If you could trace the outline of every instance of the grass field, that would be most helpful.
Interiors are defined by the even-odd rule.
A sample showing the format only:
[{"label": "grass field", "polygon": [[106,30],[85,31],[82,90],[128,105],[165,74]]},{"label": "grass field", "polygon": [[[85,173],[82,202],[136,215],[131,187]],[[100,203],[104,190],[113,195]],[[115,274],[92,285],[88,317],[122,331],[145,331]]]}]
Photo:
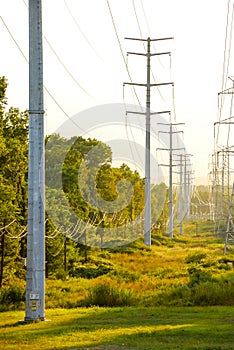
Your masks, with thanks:
[{"label": "grass field", "polygon": [[[183,236],[176,235],[173,240],[160,236],[150,250],[139,241],[123,249],[113,251],[91,250],[88,264],[81,266],[87,277],[80,277],[60,279],[55,277],[46,280],[46,316],[49,321],[28,324],[20,323],[24,316],[25,303],[24,298],[24,285],[6,286],[0,292],[0,326],[0,349],[24,350],[31,349],[46,350],[55,349],[126,350],[205,349],[215,350],[226,349],[234,349],[234,251],[233,246],[226,256],[223,255],[224,240],[214,236],[210,222],[201,222],[198,227],[191,223],[186,224]],[[90,274],[103,267],[110,266],[109,272],[90,279]]]},{"label": "grass field", "polygon": [[234,307],[211,307],[163,308],[165,307],[151,308],[136,308],[132,307],[116,308],[83,308],[64,310],[66,309],[51,309],[46,312],[47,317],[51,321],[27,324],[19,324],[19,320],[24,318],[24,311],[15,311],[1,313],[0,328],[0,349],[48,349],[66,349],[125,350],[192,349],[234,349]]}]

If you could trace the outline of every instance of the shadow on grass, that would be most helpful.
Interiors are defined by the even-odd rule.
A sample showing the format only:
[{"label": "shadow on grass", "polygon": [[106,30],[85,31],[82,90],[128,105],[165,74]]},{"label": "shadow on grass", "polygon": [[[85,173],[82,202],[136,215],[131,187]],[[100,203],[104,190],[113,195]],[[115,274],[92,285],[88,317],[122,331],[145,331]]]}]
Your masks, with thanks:
[{"label": "shadow on grass", "polygon": [[[116,350],[120,349],[127,350],[190,349],[234,349],[234,336],[233,332],[234,318],[234,309],[231,307],[207,307],[203,308],[199,307],[187,308],[135,308],[131,307],[115,308],[96,308],[69,310],[48,310],[48,317],[52,320],[49,323],[43,322],[19,326],[19,323],[6,324],[2,328],[7,328],[5,337],[9,337],[9,344],[15,345],[10,349],[21,349],[16,342],[20,335],[20,342],[24,349],[32,348],[37,349],[37,344],[41,344],[39,348],[48,350],[53,349],[74,349]],[[0,335],[0,345],[1,343],[1,333]]]}]

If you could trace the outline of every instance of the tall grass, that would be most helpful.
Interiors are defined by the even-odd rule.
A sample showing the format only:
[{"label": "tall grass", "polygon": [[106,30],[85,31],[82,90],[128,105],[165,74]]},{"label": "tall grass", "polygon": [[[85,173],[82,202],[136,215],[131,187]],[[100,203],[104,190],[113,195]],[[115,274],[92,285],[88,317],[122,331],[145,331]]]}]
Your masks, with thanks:
[{"label": "tall grass", "polygon": [[137,304],[136,299],[136,298],[133,291],[129,289],[110,284],[111,283],[101,283],[103,284],[98,284],[89,290],[89,293],[85,301],[86,306],[98,306],[96,305],[103,307],[103,306],[107,307],[126,306],[132,306]]},{"label": "tall grass", "polygon": [[[113,251],[97,251],[92,258],[95,262],[94,272],[90,273],[90,264],[82,270],[84,277],[53,280],[49,278],[46,282],[46,308],[70,308],[93,305],[104,306],[126,306],[135,305],[146,306],[173,305],[178,306],[201,305],[234,305],[234,275],[233,264],[229,262],[234,260],[233,249],[224,259],[223,252],[223,242],[219,243],[213,234],[207,232],[203,235],[195,236],[186,234],[176,237],[167,244],[169,240],[165,239],[162,245],[152,246],[151,250],[147,249],[140,243]],[[0,311],[23,308],[24,302],[25,284],[22,282],[0,289]],[[101,269],[105,267],[103,275],[98,276]],[[100,262],[100,269],[98,263],[98,258]]]}]

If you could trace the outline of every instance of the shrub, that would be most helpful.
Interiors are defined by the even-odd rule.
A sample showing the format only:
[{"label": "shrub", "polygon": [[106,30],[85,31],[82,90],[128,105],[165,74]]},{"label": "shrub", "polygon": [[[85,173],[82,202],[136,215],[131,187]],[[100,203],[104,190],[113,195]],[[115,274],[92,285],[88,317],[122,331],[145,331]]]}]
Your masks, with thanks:
[{"label": "shrub", "polygon": [[192,296],[194,305],[204,306],[213,305],[234,305],[234,284],[230,281],[229,281],[225,283],[221,283],[217,282],[207,282],[196,286],[196,287],[193,291]]},{"label": "shrub", "polygon": [[14,310],[23,308],[25,300],[25,289],[22,285],[18,284],[20,285],[14,285],[7,287],[5,286],[0,289],[0,311]]},{"label": "shrub", "polygon": [[112,286],[108,283],[104,283],[97,285],[90,289],[89,292],[88,296],[85,301],[86,306],[92,306],[90,305],[101,306],[106,306],[110,307],[119,306],[128,306],[135,305],[136,299],[132,291],[125,288],[119,288],[116,286]]},{"label": "shrub", "polygon": [[189,287],[193,287],[204,282],[210,281],[212,280],[212,276],[211,272],[207,270],[202,267],[198,266],[191,266],[188,270],[188,272],[190,276],[190,280],[188,284]]},{"label": "shrub", "polygon": [[76,267],[70,274],[71,277],[82,278],[91,279],[96,278],[100,276],[104,275],[108,273],[113,269],[111,265],[103,264],[98,265],[100,266],[86,264],[88,265]]},{"label": "shrub", "polygon": [[110,275],[110,276],[114,276],[114,277],[118,283],[124,282],[129,283],[138,281],[141,276],[139,272],[135,271],[130,271],[121,267],[119,267],[119,268],[112,271]]},{"label": "shrub", "polygon": [[190,255],[186,258],[185,262],[188,264],[194,263],[201,264],[204,260],[206,258],[207,254],[203,252],[197,252],[195,253]]}]

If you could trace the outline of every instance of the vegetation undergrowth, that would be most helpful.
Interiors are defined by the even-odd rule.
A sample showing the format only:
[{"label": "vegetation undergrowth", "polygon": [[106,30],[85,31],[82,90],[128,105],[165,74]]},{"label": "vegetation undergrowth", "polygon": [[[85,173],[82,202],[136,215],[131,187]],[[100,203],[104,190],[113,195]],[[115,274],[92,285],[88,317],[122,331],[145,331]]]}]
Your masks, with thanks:
[{"label": "vegetation undergrowth", "polygon": [[[184,235],[180,236],[175,233],[175,238],[170,239],[165,236],[158,241],[158,245],[153,245],[151,249],[145,246],[141,240],[127,246],[112,250],[91,249],[86,263],[84,262],[74,270],[74,277],[70,277],[64,272],[61,277],[55,276],[46,280],[46,308],[70,308],[86,306],[163,306],[197,306],[220,305],[234,305],[234,274],[233,267],[234,259],[233,250],[229,251],[227,256],[223,256],[223,242],[218,239],[210,232],[189,235],[186,229]],[[24,308],[24,292],[25,284],[20,280],[0,289],[0,311],[19,309]],[[207,222],[203,225],[207,227]],[[202,230],[202,221],[200,225]]]}]

